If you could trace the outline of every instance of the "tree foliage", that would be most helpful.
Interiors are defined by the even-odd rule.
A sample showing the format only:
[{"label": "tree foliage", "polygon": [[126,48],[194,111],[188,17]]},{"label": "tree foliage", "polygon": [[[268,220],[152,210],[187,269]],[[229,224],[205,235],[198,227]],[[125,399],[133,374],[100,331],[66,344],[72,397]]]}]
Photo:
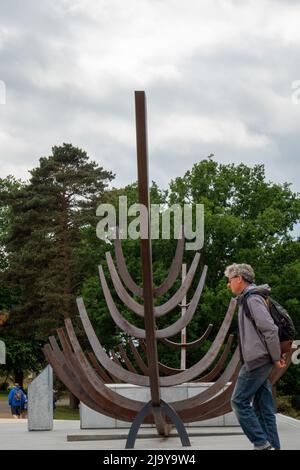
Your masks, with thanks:
[{"label": "tree foliage", "polygon": [[[126,194],[129,206],[138,201],[136,182],[123,188],[106,188],[113,175],[89,160],[85,152],[65,143],[62,147],[54,147],[52,156],[41,158],[39,167],[31,171],[29,183],[10,188],[2,192],[2,220],[0,240],[6,262],[1,267],[5,295],[0,289],[0,300],[10,312],[10,320],[0,332],[16,342],[22,336],[25,341],[42,341],[58,327],[63,325],[64,316],[75,316],[75,295],[82,295],[96,332],[107,351],[117,349],[117,345],[125,339],[110,317],[100,285],[97,266],[102,264],[109,280],[105,257],[105,251],[113,251],[112,245],[99,240],[96,235],[95,208],[100,201],[113,204],[118,211],[118,197]],[[225,267],[234,262],[245,262],[253,265],[258,283],[270,283],[273,295],[290,311],[300,334],[300,295],[299,291],[300,273],[300,239],[292,236],[291,232],[300,219],[300,199],[289,184],[276,184],[266,181],[264,165],[248,166],[244,164],[220,164],[211,156],[196,164],[182,176],[171,181],[167,191],[160,188],[153,181],[150,190],[152,202],[167,207],[173,204],[205,204],[205,232],[204,245],[201,251],[201,267],[208,264],[208,274],[205,288],[193,320],[187,329],[187,340],[193,341],[203,334],[209,323],[214,323],[213,332],[200,349],[188,351],[188,365],[192,365],[207,351],[223,320],[231,296],[224,278]],[[160,240],[153,240],[153,268],[154,284],[159,285],[166,277],[176,249],[176,240]],[[129,271],[137,283],[141,286],[141,271],[139,241],[127,239],[122,244]],[[280,382],[282,390],[290,392],[300,385],[300,369],[293,365]],[[158,347],[161,361],[171,367],[180,367],[180,354],[159,342]],[[114,299],[119,309],[130,322],[143,328],[143,321],[127,309],[114,293]],[[158,328],[163,328],[178,319],[181,313],[179,306],[175,311],[157,321]],[[158,302],[165,302],[176,290],[181,282],[179,278],[171,291]],[[193,252],[185,252],[185,260],[189,266],[193,256]],[[230,331],[236,335],[237,322],[235,317]],[[189,294],[189,301],[199,280],[199,274]],[[179,334],[171,340],[180,341]],[[80,326],[75,325],[80,336]],[[128,355],[135,361],[128,349]]]}]

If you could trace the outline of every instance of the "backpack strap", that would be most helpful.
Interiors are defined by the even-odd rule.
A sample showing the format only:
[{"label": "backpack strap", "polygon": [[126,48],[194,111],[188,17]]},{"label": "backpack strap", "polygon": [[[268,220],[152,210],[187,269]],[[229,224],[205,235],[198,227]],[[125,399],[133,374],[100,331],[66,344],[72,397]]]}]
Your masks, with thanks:
[{"label": "backpack strap", "polygon": [[259,292],[256,292],[254,289],[247,292],[246,292],[242,298],[242,304],[245,315],[252,321],[255,326],[256,326],[255,322],[252,316],[249,308],[248,301],[247,301],[251,294],[252,295],[258,295],[263,298],[264,301],[269,312],[270,312],[270,302],[268,296],[264,295]]}]

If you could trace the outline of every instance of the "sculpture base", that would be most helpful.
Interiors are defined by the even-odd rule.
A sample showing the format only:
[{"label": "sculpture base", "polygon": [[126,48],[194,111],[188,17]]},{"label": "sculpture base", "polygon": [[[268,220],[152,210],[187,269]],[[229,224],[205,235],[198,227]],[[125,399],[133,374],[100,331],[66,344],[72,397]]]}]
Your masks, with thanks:
[{"label": "sculpture base", "polygon": [[[131,428],[131,423],[108,417],[99,413],[94,411],[84,404],[80,402],[80,429],[122,428]],[[210,383],[186,383],[178,386],[161,388],[161,396],[164,401],[171,404],[175,401],[189,398],[202,392],[213,384]],[[123,396],[137,400],[146,402],[150,400],[150,392],[149,388],[126,384],[107,384],[108,387]],[[186,427],[224,426],[237,426],[239,425],[233,412],[208,420],[199,421],[190,423],[185,423]],[[155,425],[143,424],[142,427],[155,427]]]}]

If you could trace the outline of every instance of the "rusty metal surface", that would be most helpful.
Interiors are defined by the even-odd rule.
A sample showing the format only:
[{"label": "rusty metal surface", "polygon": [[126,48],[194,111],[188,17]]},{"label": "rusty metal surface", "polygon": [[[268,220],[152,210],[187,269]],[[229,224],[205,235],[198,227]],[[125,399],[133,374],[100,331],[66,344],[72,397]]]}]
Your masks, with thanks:
[{"label": "rusty metal surface", "polygon": [[196,253],[194,257],[193,261],[185,278],[184,281],[174,295],[167,301],[165,303],[154,308],[154,313],[155,317],[160,317],[173,310],[183,299],[186,295],[193,281],[199,262],[200,258],[200,254]]},{"label": "rusty metal surface", "polygon": [[[163,316],[172,310],[182,301],[189,289],[196,273],[200,258],[200,254],[196,253],[190,268],[182,285],[170,299],[161,305],[154,307],[154,316],[157,317]],[[122,301],[127,307],[139,316],[144,317],[144,306],[140,304],[130,296],[122,284],[113,262],[110,252],[106,252],[106,256],[107,262],[111,277],[115,290]],[[102,284],[102,273],[99,268],[100,279]]]},{"label": "rusty metal surface", "polygon": [[206,340],[210,333],[213,327],[213,324],[209,324],[205,332],[201,337],[196,340],[192,342],[186,343],[177,343],[170,340],[166,338],[162,338],[159,340],[165,344],[175,349],[180,349],[184,347],[192,349],[199,347]]},{"label": "rusty metal surface", "polygon": [[[155,299],[165,294],[172,287],[176,280],[180,272],[183,257],[185,242],[183,234],[183,230],[181,228],[181,237],[178,238],[176,250],[175,255],[173,260],[167,277],[163,283],[158,287],[153,287],[153,293]],[[138,286],[132,278],[129,272],[125,261],[121,243],[119,236],[118,228],[116,234],[116,238],[114,241],[114,246],[117,264],[118,271],[123,282],[128,289],[134,294],[140,297],[143,297],[143,292],[142,288]]]},{"label": "rusty metal surface", "polygon": [[[188,324],[192,319],[195,313],[204,285],[207,272],[207,266],[204,266],[197,288],[190,303],[185,315],[179,318],[178,320],[168,327],[159,330],[153,329],[154,339],[166,338],[175,335],[188,325]],[[100,265],[99,270],[100,278],[103,291],[110,314],[117,326],[129,335],[137,338],[144,339],[146,338],[146,329],[141,329],[130,323],[121,315],[112,297],[104,275],[103,269]],[[154,319],[153,312],[152,315]]]},{"label": "rusty metal surface", "polygon": [[204,417],[206,413],[220,406],[223,407],[224,403],[231,398],[232,394],[239,371],[239,366],[237,366],[235,371],[232,377],[232,383],[223,391],[217,395],[205,402],[200,404],[196,404],[191,407],[186,407],[183,411],[176,403],[172,403],[173,406],[178,413],[181,418],[184,422],[193,422],[197,420],[206,419]]},{"label": "rusty metal surface", "polygon": [[60,354],[56,351],[52,350],[50,346],[46,345],[43,349],[45,355],[47,359],[53,368],[55,373],[75,396],[92,409],[106,415],[115,418],[114,414],[111,414],[102,406],[91,397],[85,386],[84,382],[81,382],[80,377],[78,377],[73,367],[73,363],[70,361],[67,362],[64,355]]},{"label": "rusty metal surface", "polygon": [[[82,299],[77,299],[77,302],[81,319],[86,333],[92,348],[98,360],[105,368],[109,373],[126,382],[136,384],[134,385],[149,386],[149,377],[133,373],[124,369],[111,361],[101,344],[94,331],[91,324],[85,309]],[[216,357],[221,347],[230,325],[236,304],[236,300],[232,299],[230,304],[222,326],[209,351],[200,361],[189,369],[178,374],[167,377],[161,377],[159,381],[160,385],[163,386],[177,385],[184,382],[189,381],[198,376],[212,364]]]},{"label": "rusty metal surface", "polygon": [[101,366],[97,360],[93,352],[89,351],[88,354],[88,355],[90,362],[94,368],[95,370],[103,381],[105,383],[112,384],[110,383],[115,383],[115,382],[106,372]]},{"label": "rusty metal surface", "polygon": [[49,344],[48,344],[43,347],[43,352],[47,360],[52,367],[56,376],[60,379],[75,396],[84,403],[95,411],[102,412],[102,408],[98,406],[98,404],[92,400],[92,398],[87,394],[85,389],[76,376],[72,369],[69,369],[64,360],[65,359],[58,358],[52,349]]},{"label": "rusty metal surface", "polygon": [[92,378],[94,383],[98,384],[100,390],[105,393],[125,406],[125,405],[134,410],[140,410],[141,406],[146,404],[137,400],[133,400],[124,397],[113,391],[104,385],[103,383],[95,373],[95,372],[90,366],[84,354],[76,336],[72,323],[70,319],[65,320],[66,329],[70,342],[74,350],[74,353],[84,372],[88,373],[90,378]]},{"label": "rusty metal surface", "polygon": [[236,299],[231,299],[227,312],[219,331],[216,337],[207,353],[195,364],[188,369],[182,372],[175,375],[170,376],[161,378],[160,383],[163,386],[171,386],[180,384],[185,382],[189,382],[209,368],[217,356],[227,334],[230,327],[236,306]]},{"label": "rusty metal surface", "polygon": [[[166,338],[171,336],[175,336],[179,332],[180,332],[182,328],[186,327],[193,317],[195,313],[200,298],[203,290],[206,276],[207,272],[207,266],[204,266],[197,288],[194,294],[187,310],[184,316],[180,318],[170,326],[160,330],[157,330],[155,335],[157,339],[162,338]],[[147,342],[147,348],[148,346],[148,340]]]},{"label": "rusty metal surface", "polygon": [[148,367],[143,360],[133,342],[130,338],[128,341],[128,343],[133,354],[137,364],[140,369],[144,374],[145,375],[149,375],[149,369]]},{"label": "rusty metal surface", "polygon": [[230,351],[233,339],[233,335],[229,335],[228,340],[223,352],[220,357],[217,363],[214,367],[208,374],[204,375],[199,378],[194,381],[196,382],[211,382],[215,380],[215,379],[220,373],[226,361],[229,356]]},{"label": "rusty metal surface", "polygon": [[149,377],[127,371],[123,368],[118,366],[117,364],[113,363],[102,346],[99,339],[97,337],[89,319],[82,299],[80,297],[77,302],[81,320],[86,334],[91,346],[94,353],[97,359],[101,364],[109,373],[122,380],[126,382],[134,384],[134,385],[149,386]]},{"label": "rusty metal surface", "polygon": [[[147,214],[142,214],[141,221],[141,233],[140,246],[142,265],[143,297],[144,303],[144,320],[146,336],[148,356],[149,379],[151,394],[152,406],[159,406],[161,397],[160,396],[158,361],[157,346],[155,336],[155,332],[156,328],[154,314],[152,259],[150,225],[150,211],[148,165],[147,120],[146,98],[144,91],[135,91],[136,132],[137,158],[138,185],[139,203],[147,209]],[[159,433],[159,423],[166,421],[159,411],[160,419],[156,414],[155,421]]]},{"label": "rusty metal surface", "polygon": [[158,362],[160,372],[161,372],[165,375],[173,375],[184,371],[185,369],[174,368],[167,366],[159,361],[159,364]]},{"label": "rusty metal surface", "polygon": [[132,278],[127,268],[123,253],[121,242],[119,238],[119,233],[117,227],[116,238],[114,241],[114,245],[117,265],[120,276],[126,287],[135,295],[142,297],[143,295],[143,289],[136,284]]},{"label": "rusty metal surface", "polygon": [[114,351],[111,351],[111,356],[113,361],[121,367],[123,368],[123,366],[117,355]]},{"label": "rusty metal surface", "polygon": [[125,363],[128,370],[134,373],[137,373],[137,371],[128,357],[125,350],[124,349],[122,345],[118,345],[118,348],[122,358],[124,362]]},{"label": "rusty metal surface", "polygon": [[[166,375],[172,375],[183,371],[182,369],[178,369],[169,367],[159,361],[158,363],[159,369],[159,371]],[[143,350],[146,355],[147,353],[147,349],[144,340],[140,340],[140,345]]]},{"label": "rusty metal surface", "polygon": [[[210,367],[217,355],[222,345],[230,326],[236,305],[236,300],[232,299],[221,327],[210,349],[202,359],[189,369],[173,376],[165,377],[161,377],[159,382],[161,386],[166,386],[177,385],[184,382],[189,381],[198,376],[209,367]],[[140,385],[149,386],[149,377],[147,377],[127,371],[110,360],[102,346],[93,329],[84,306],[83,299],[77,299],[77,302],[82,322],[86,333],[95,354],[97,358],[106,369],[115,376],[136,385]],[[147,352],[148,350],[148,341],[147,343]]]},{"label": "rusty metal surface", "polygon": [[181,268],[184,250],[185,242],[183,231],[183,228],[181,228],[181,232],[177,244],[176,252],[167,277],[163,283],[159,287],[155,287],[153,291],[155,299],[163,295],[171,289],[177,278],[180,272]]},{"label": "rusty metal surface", "polygon": [[[172,405],[176,411],[183,411],[188,409],[192,409],[193,407],[203,403],[212,398],[220,393],[227,383],[232,381],[235,376],[236,371],[240,369],[240,364],[239,351],[237,347],[227,367],[218,379],[210,386],[206,389],[201,391],[197,394],[192,397],[174,402]],[[197,386],[197,384],[194,385]]]},{"label": "rusty metal surface", "polygon": [[[110,252],[107,252],[106,255],[107,264],[109,269],[110,274],[115,290],[119,297],[126,306],[131,310],[138,315],[142,317],[144,316],[144,306],[140,304],[128,294],[121,281],[116,269]],[[100,266],[99,268],[99,276],[100,274]]]}]

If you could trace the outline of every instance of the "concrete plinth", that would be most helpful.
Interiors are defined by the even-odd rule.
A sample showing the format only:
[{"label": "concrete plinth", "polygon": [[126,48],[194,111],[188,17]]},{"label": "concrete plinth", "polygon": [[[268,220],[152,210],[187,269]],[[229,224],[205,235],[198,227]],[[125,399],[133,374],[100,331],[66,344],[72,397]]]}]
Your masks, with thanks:
[{"label": "concrete plinth", "polygon": [[[93,410],[84,404],[80,403],[80,429],[123,428],[130,428],[132,423],[108,417]],[[171,404],[175,401],[182,400],[192,397],[202,392],[211,386],[211,383],[186,383],[177,386],[161,388],[161,393],[162,399]],[[107,384],[107,387],[121,395],[139,401],[146,402],[150,400],[150,391],[148,387],[143,387],[127,384]],[[221,416],[208,420],[204,420],[191,423],[186,423],[186,427],[196,427],[235,426],[239,425],[233,412],[227,415]],[[143,424],[142,427],[154,427],[150,424]]]},{"label": "concrete plinth", "polygon": [[53,372],[52,368],[49,364],[28,386],[28,431],[34,431],[53,430]]}]

